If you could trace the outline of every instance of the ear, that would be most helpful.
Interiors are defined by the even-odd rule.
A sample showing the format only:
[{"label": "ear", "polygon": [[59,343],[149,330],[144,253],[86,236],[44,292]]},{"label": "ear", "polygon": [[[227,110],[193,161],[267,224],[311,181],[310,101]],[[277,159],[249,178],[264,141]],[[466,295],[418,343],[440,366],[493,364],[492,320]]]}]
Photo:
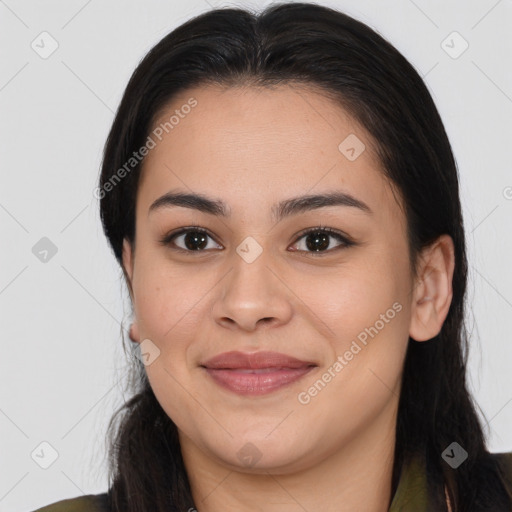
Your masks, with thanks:
[{"label": "ear", "polygon": [[449,310],[453,294],[452,281],[455,264],[453,239],[448,235],[444,234],[422,252],[418,269],[418,277],[413,291],[411,309],[410,337],[419,342],[430,340],[439,334]]},{"label": "ear", "polygon": [[140,342],[140,334],[138,328],[137,322],[133,322],[130,326],[129,331],[129,336],[132,342]]},{"label": "ear", "polygon": [[125,276],[128,287],[133,301],[132,284],[131,284],[133,273],[133,269],[134,257],[133,253],[132,246],[128,239],[124,237],[123,241],[122,254],[122,269]]},{"label": "ear", "polygon": [[[134,261],[134,257],[132,245],[126,238],[123,240],[122,257],[122,268],[126,281],[129,291],[132,302],[133,303],[134,298],[132,286],[133,269]],[[131,325],[130,324],[129,335],[130,339],[134,342],[140,342],[140,337],[137,322],[133,321]]]}]

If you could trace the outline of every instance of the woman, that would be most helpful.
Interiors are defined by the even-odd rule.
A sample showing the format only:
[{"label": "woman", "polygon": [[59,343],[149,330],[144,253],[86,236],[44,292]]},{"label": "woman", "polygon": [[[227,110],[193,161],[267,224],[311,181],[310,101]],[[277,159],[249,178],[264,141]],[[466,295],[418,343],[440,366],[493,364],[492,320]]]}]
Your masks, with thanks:
[{"label": "woman", "polygon": [[103,228],[128,284],[135,317],[129,334],[142,356],[134,362],[133,397],[111,420],[110,484],[108,493],[62,501],[40,511],[216,511],[220,510],[313,511],[512,511],[512,453],[490,454],[466,382],[466,334],[464,320],[467,262],[456,166],[442,121],[422,79],[398,51],[367,26],[335,10],[304,2],[273,6],[256,15],[237,9],[214,10],[188,21],[160,41],[137,67],[128,85],[107,140],[98,191]]}]

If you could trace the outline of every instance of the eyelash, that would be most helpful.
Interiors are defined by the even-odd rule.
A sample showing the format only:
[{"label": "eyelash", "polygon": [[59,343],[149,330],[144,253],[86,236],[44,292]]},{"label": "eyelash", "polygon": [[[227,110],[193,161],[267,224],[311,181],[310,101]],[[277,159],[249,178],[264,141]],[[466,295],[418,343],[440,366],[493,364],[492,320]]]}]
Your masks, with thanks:
[{"label": "eyelash", "polygon": [[[340,232],[331,228],[324,226],[318,226],[313,228],[309,228],[299,233],[293,245],[294,245],[301,239],[312,233],[321,233],[329,235],[337,239],[342,244],[334,248],[321,251],[312,251],[296,250],[292,252],[302,255],[306,254],[314,257],[321,256],[325,254],[330,254],[334,251],[348,248],[357,245],[356,243]],[[170,246],[174,239],[179,236],[191,232],[197,232],[206,235],[214,240],[207,230],[198,226],[189,226],[178,231],[167,234],[160,240],[160,244],[166,246]],[[171,246],[171,249],[183,253],[198,253],[205,252],[205,249],[196,251]]]}]

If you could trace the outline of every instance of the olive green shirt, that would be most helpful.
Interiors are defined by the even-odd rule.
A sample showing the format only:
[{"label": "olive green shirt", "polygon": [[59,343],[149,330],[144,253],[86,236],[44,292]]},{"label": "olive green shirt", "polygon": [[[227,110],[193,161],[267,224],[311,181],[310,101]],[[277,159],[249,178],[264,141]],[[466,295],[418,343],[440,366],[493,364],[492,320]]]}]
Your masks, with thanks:
[{"label": "olive green shirt", "polygon": [[[431,510],[428,499],[426,475],[424,469],[415,459],[410,464],[403,469],[398,484],[397,488],[388,512],[427,512]],[[109,512],[107,504],[107,493],[93,495],[86,495],[79,497],[63,500],[46,506],[33,512]],[[503,461],[506,468],[506,472],[505,476],[506,482],[512,493],[512,452],[506,452],[493,455]]]}]

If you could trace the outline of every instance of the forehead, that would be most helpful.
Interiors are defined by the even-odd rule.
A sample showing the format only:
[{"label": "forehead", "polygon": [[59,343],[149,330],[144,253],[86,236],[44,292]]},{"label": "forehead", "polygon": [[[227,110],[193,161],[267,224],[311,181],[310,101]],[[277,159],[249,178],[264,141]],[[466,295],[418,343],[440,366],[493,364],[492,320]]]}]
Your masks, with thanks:
[{"label": "forehead", "polygon": [[188,89],[176,96],[156,118],[150,134],[156,144],[144,160],[138,194],[146,211],[152,201],[168,190],[178,187],[209,195],[237,200],[242,204],[255,196],[268,199],[272,203],[284,197],[334,189],[346,191],[361,198],[364,202],[392,209],[399,207],[384,175],[375,151],[375,143],[367,131],[335,101],[327,97],[317,89],[303,85],[283,84],[272,88],[248,86],[226,87],[211,85]]}]

